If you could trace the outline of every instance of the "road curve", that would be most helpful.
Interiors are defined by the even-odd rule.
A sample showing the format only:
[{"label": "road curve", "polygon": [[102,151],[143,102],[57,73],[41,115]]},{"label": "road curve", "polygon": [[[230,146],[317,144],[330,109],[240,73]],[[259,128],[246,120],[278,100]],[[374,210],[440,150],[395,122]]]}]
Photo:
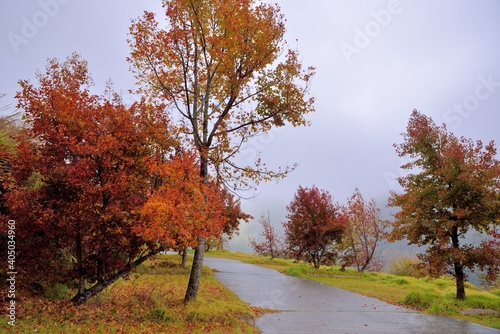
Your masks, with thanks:
[{"label": "road curve", "polygon": [[305,334],[340,333],[359,334],[390,333],[441,334],[445,333],[462,334],[500,334],[499,330],[451,318],[424,314],[344,290],[305,279],[287,276],[274,270],[232,260],[214,258],[206,256],[204,260],[205,265],[216,270],[215,276],[222,283],[238,295],[240,299],[252,305],[278,310],[282,312],[267,314],[256,320],[256,325],[266,334],[296,333]]}]

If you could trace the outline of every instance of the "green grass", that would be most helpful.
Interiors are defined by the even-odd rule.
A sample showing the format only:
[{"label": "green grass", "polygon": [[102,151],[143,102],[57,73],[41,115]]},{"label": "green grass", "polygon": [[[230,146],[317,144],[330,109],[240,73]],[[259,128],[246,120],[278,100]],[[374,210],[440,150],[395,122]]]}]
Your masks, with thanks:
[{"label": "green grass", "polygon": [[222,257],[259,265],[277,270],[288,275],[306,278],[379,299],[386,302],[419,310],[427,313],[454,317],[460,319],[477,323],[482,325],[500,329],[500,314],[465,315],[461,312],[467,309],[475,309],[500,311],[500,289],[492,290],[481,289],[466,282],[466,298],[463,302],[455,299],[456,290],[454,278],[448,277],[433,278],[427,277],[418,278],[375,272],[359,273],[354,269],[348,268],[344,271],[340,271],[340,267],[334,266],[330,267],[322,266],[319,270],[310,265],[290,260],[277,259],[241,253],[218,252],[210,251],[206,256]]},{"label": "green grass", "polygon": [[136,273],[131,274],[128,280],[120,280],[82,306],[74,306],[69,301],[74,291],[67,292],[65,287],[57,286],[46,296],[38,298],[23,298],[19,303],[15,329],[7,324],[8,319],[5,314],[0,316],[0,332],[6,329],[14,333],[32,333],[36,331],[40,333],[257,333],[258,329],[250,324],[254,318],[261,314],[261,310],[254,308],[243,302],[233,293],[216,280],[211,270],[204,267],[197,300],[184,306],[183,299],[189,276],[189,270],[178,267],[179,256],[160,255],[138,267]]}]

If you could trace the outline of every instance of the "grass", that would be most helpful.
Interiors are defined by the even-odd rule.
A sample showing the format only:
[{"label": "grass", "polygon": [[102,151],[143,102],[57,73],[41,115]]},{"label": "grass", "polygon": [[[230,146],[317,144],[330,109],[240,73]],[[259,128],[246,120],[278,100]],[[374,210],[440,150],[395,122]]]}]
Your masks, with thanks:
[{"label": "grass", "polygon": [[[455,282],[453,278],[449,277],[432,278],[428,277],[417,278],[408,276],[400,276],[377,272],[359,273],[354,269],[348,268],[344,271],[340,271],[340,267],[335,266],[329,267],[323,266],[317,270],[313,266],[291,260],[277,259],[241,253],[217,252],[210,251],[207,255],[232,259],[263,266],[277,270],[291,276],[296,276],[310,279],[341,288],[367,296],[376,298],[389,303],[422,311],[426,313],[448,316],[480,324],[486,326],[500,329],[500,289],[492,290],[481,289],[466,282],[466,298],[463,302],[455,299]],[[469,309],[476,309],[485,310],[484,314],[467,315],[462,313]],[[491,314],[486,313],[493,310]]]},{"label": "grass", "polygon": [[14,333],[198,333],[257,333],[258,329],[251,324],[254,318],[260,315],[261,311],[239,300],[237,296],[227,289],[215,279],[211,270],[204,267],[197,300],[184,306],[183,299],[189,276],[189,270],[178,267],[178,255],[160,255],[140,266],[127,280],[120,280],[106,290],[83,305],[78,307],[71,304],[69,300],[73,291],[67,291],[59,285],[44,298],[24,298],[18,301],[16,328],[7,325],[8,319],[5,314],[0,317],[0,329],[10,329]]}]

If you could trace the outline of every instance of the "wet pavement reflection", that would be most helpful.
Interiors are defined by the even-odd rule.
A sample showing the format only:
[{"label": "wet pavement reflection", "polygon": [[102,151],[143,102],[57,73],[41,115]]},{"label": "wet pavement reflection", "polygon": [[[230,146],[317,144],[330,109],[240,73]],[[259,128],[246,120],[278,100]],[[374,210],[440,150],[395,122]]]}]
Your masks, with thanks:
[{"label": "wet pavement reflection", "polygon": [[262,318],[256,319],[256,325],[265,333],[305,333],[309,334],[334,333],[370,333],[409,333],[440,334],[444,333],[463,334],[500,334],[498,330],[451,318],[424,314],[344,290],[305,279],[287,276],[274,270],[232,260],[213,258],[206,256],[204,261],[205,265],[217,270],[215,274],[217,279],[238,295],[242,300],[253,305],[282,311],[278,313],[265,314]]}]

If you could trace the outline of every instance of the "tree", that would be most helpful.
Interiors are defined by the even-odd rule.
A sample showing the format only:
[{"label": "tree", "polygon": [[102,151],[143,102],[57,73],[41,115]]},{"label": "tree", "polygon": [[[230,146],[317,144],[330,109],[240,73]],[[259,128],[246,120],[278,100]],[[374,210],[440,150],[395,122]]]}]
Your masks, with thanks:
[{"label": "tree", "polygon": [[[286,51],[284,19],[277,5],[269,5],[250,0],[164,0],[163,4],[166,22],[165,28],[161,28],[153,13],[147,12],[132,23],[129,42],[132,50],[129,60],[140,86],[138,91],[168,104],[166,111],[177,123],[180,130],[192,144],[198,153],[199,171],[203,183],[212,176],[219,182],[233,191],[249,187],[262,181],[283,177],[294,167],[288,167],[274,171],[267,168],[259,159],[253,164],[242,166],[235,159],[246,142],[256,135],[269,132],[273,126],[283,126],[287,123],[297,126],[308,124],[304,116],[313,110],[313,99],[307,96],[313,68],[303,70],[296,51],[290,50]],[[185,302],[195,299],[197,295],[206,241],[200,234],[196,247],[190,279],[186,293]]]},{"label": "tree", "polygon": [[[432,274],[439,275],[447,271],[456,278],[456,299],[465,299],[465,291],[464,282],[466,278],[465,269],[486,269],[490,278],[496,277],[500,268],[500,241],[497,228],[500,220],[500,164],[496,157],[496,149],[493,141],[484,146],[481,141],[475,141],[462,137],[458,138],[446,129],[445,125],[437,126],[432,119],[414,110],[407,125],[407,132],[403,134],[404,142],[394,147],[400,157],[408,156],[412,160],[401,167],[410,171],[409,175],[400,177],[398,181],[404,191],[401,195],[393,191],[389,203],[393,207],[399,207],[391,234],[392,240],[407,239],[410,244],[427,245],[426,253],[419,256],[427,265]],[[472,230],[484,236],[482,241],[475,242],[469,237]]]},{"label": "tree", "polygon": [[262,255],[271,257],[271,259],[278,257],[284,253],[284,242],[282,239],[281,235],[279,235],[274,227],[271,222],[270,216],[268,211],[267,216],[262,215],[259,220],[259,224],[262,225],[263,230],[260,235],[264,241],[258,242],[254,239],[250,239],[250,244],[256,253]]},{"label": "tree", "polygon": [[384,237],[385,229],[389,226],[390,222],[380,218],[380,210],[376,204],[375,199],[366,202],[358,188],[356,188],[354,193],[348,200],[347,204],[344,208],[343,213],[347,220],[347,224],[342,241],[342,247],[343,251],[342,256],[342,268],[351,265],[355,265],[357,269],[361,272],[369,268],[374,264],[373,261],[376,257],[376,251],[379,244]]},{"label": "tree", "polygon": [[[0,214],[7,214],[7,209],[4,196],[12,181],[11,172],[11,159],[16,155],[16,142],[23,125],[20,119],[20,113],[17,112],[6,116],[0,116]],[[0,106],[0,113],[9,110],[9,105]],[[0,93],[0,100],[7,95],[3,93]]]},{"label": "tree", "polygon": [[321,190],[314,186],[311,188],[304,188],[300,186],[289,205],[287,207],[288,213],[287,217],[288,221],[284,223],[287,249],[289,253],[298,260],[304,260],[313,264],[315,268],[319,268],[322,262],[334,263],[338,253],[336,246],[340,242],[346,226],[346,221],[341,212],[339,204],[333,204],[333,199],[330,193],[325,190]]},{"label": "tree", "polygon": [[140,218],[140,212],[158,178],[150,172],[151,166],[165,162],[165,156],[176,143],[165,131],[167,120],[157,113],[154,106],[139,102],[129,107],[124,106],[109,88],[101,97],[90,93],[91,81],[86,62],[75,54],[63,62],[53,59],[49,60],[45,73],[37,72],[38,86],[26,80],[19,81],[22,89],[17,95],[19,108],[24,111],[27,126],[17,147],[17,156],[13,161],[12,172],[15,184],[7,196],[9,219],[14,219],[19,240],[18,246],[20,267],[26,281],[34,277],[41,282],[78,279],[78,292],[72,300],[76,303],[82,303],[105,288],[144,261],[166,247],[164,240],[147,241],[132,229]]}]

